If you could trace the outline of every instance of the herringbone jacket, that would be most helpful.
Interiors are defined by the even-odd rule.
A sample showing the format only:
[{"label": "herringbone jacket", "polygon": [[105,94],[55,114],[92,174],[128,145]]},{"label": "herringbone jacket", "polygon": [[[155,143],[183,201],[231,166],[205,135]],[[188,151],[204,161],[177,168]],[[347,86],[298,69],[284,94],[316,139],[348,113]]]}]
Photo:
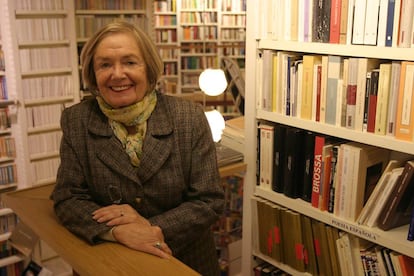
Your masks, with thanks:
[{"label": "herringbone jacket", "polygon": [[131,165],[129,158],[111,129],[107,119],[100,110],[95,99],[87,100],[65,109],[60,117],[63,134],[60,152],[61,162],[54,191],[51,196],[54,201],[55,212],[62,224],[75,234],[92,244],[99,242],[98,235],[110,229],[104,224],[100,224],[92,219],[92,212],[100,207],[116,203],[129,204],[153,224],[161,227],[167,243],[173,251],[173,255],[203,275],[217,275],[217,255],[210,227],[223,211],[224,201],[216,159],[214,144],[208,123],[201,107],[189,101],[157,93],[157,104],[147,123],[147,130],[143,146],[143,154],[138,168]]}]

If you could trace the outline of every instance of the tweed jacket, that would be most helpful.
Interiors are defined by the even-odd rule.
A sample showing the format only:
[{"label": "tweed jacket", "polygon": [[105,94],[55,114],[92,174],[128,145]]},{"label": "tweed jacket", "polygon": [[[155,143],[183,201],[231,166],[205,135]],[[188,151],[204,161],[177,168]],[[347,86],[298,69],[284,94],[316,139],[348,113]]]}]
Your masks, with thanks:
[{"label": "tweed jacket", "polygon": [[98,235],[110,229],[105,224],[101,224],[92,219],[92,212],[100,207],[112,204],[129,204],[154,225],[158,225],[163,231],[166,243],[171,247],[174,256],[204,275],[217,275],[217,256],[210,227],[218,218],[224,208],[224,197],[217,166],[214,144],[208,123],[201,106],[182,99],[157,93],[157,104],[147,123],[147,130],[143,145],[143,152],[139,167],[132,166],[128,156],[113,132],[105,115],[101,112],[96,99],[87,100],[65,109],[60,117],[63,134],[60,151],[61,163],[58,172],[56,186],[51,196],[58,219],[72,232],[92,244],[99,242]]}]

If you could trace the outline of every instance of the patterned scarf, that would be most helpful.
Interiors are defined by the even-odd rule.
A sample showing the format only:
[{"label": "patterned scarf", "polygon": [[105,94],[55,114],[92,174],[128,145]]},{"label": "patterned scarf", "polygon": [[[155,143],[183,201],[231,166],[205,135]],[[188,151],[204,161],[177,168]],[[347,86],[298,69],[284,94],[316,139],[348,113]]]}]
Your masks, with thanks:
[{"label": "patterned scarf", "polygon": [[[121,142],[126,152],[129,156],[132,164],[137,167],[139,165],[142,153],[143,140],[145,136],[147,124],[147,120],[153,111],[156,105],[157,99],[155,91],[153,91],[146,95],[141,101],[126,107],[114,109],[110,106],[99,96],[97,98],[98,103],[101,110],[109,119],[110,125],[116,136]],[[132,134],[129,134],[125,126],[136,126],[136,133]]]}]

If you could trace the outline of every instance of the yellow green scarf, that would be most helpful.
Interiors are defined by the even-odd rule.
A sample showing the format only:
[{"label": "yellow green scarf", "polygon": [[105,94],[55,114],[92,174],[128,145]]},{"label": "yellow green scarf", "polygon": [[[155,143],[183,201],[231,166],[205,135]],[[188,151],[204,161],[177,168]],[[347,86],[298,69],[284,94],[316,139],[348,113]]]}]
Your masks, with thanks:
[{"label": "yellow green scarf", "polygon": [[[143,140],[146,132],[147,120],[156,106],[157,99],[155,91],[148,94],[140,101],[127,107],[119,108],[113,108],[110,106],[99,96],[97,98],[98,103],[101,110],[109,119],[110,125],[115,135],[121,142],[127,154],[129,155],[132,165],[137,166],[139,165],[142,153]],[[136,126],[136,134],[129,134],[125,126]]]}]

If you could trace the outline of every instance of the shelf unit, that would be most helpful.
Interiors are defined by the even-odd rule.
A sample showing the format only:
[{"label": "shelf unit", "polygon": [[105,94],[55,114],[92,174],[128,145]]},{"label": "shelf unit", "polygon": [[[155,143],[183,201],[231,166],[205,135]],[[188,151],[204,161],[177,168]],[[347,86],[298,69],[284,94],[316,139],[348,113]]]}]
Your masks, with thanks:
[{"label": "shelf unit", "polygon": [[[0,194],[18,189],[18,173],[16,163],[16,144],[19,140],[14,131],[16,122],[16,117],[17,99],[14,62],[13,57],[13,51],[11,48],[11,34],[7,1],[0,1],[0,16],[3,20],[0,20],[0,112],[0,172],[2,176],[0,179]],[[14,228],[18,222],[18,218],[11,209],[3,206],[2,202],[0,202],[0,223],[2,227],[0,234],[0,242],[2,246],[2,258],[0,258],[0,273],[6,272],[8,276],[19,275],[18,271],[23,269],[25,258],[9,245],[8,241]]]},{"label": "shelf unit", "polygon": [[198,83],[199,76],[205,68],[220,68],[221,57],[225,56],[234,59],[238,64],[240,68],[244,69],[245,48],[245,36],[246,0],[237,1],[217,0],[189,1],[161,0],[153,3],[154,18],[153,22],[155,33],[154,40],[160,48],[160,53],[165,63],[165,70],[163,78],[160,84],[160,88],[167,93],[189,98],[207,105],[215,106],[232,105],[231,95],[222,95],[218,97],[204,97],[201,101],[199,100],[201,92]]},{"label": "shelf unit", "polygon": [[[148,0],[137,0],[129,1],[125,0],[119,1],[113,1],[109,0],[101,1],[92,1],[82,0],[80,1],[73,1],[74,4],[75,24],[70,27],[72,30],[76,25],[75,29],[78,53],[79,56],[84,44],[90,36],[103,26],[113,21],[122,20],[130,22],[140,27],[152,36],[153,29],[150,21],[152,17],[152,1]],[[81,83],[80,95],[81,99],[90,95],[90,93],[83,88]]]},{"label": "shelf unit", "polygon": [[[261,9],[261,5],[265,2],[247,1],[248,19],[246,49],[246,106],[245,115],[246,145],[257,145],[257,122],[262,121],[277,123],[314,132],[371,145],[414,156],[414,143],[397,139],[393,137],[374,134],[285,115],[270,111],[263,110],[258,104],[258,93],[262,80],[257,78],[262,67],[256,63],[260,51],[267,49],[282,51],[297,52],[301,54],[336,55],[348,57],[363,57],[386,60],[414,61],[413,48],[407,48],[336,44],[277,40],[267,37],[261,28],[272,20],[267,21],[270,15]],[[383,231],[376,227],[371,228],[312,207],[310,203],[303,200],[290,198],[282,194],[262,188],[257,183],[256,167],[257,157],[256,147],[246,147],[245,158],[247,162],[247,172],[245,178],[244,199],[243,236],[243,275],[252,275],[254,267],[257,263],[256,258],[270,263],[293,275],[310,275],[306,273],[301,273],[286,265],[277,262],[273,259],[261,253],[258,248],[257,234],[257,222],[255,215],[257,196],[334,227],[338,229],[410,257],[414,257],[414,243],[407,241],[408,224],[388,231]],[[259,12],[264,12],[262,20],[258,22],[253,19],[258,17]]]}]

